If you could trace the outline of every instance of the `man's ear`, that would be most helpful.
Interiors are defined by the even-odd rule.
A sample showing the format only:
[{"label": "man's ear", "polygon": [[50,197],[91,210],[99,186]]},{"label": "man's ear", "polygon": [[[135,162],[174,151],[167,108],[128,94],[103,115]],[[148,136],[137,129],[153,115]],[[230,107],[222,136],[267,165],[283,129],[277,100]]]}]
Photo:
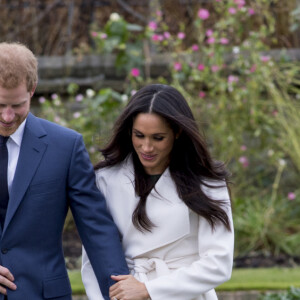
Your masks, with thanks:
[{"label": "man's ear", "polygon": [[34,94],[37,86],[37,82],[33,87],[31,91],[30,92],[30,96],[31,98]]}]

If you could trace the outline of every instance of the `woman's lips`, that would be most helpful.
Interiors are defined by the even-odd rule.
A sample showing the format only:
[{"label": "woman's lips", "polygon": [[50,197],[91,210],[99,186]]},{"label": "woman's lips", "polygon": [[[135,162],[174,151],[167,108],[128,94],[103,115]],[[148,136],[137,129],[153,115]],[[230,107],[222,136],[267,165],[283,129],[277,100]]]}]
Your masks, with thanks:
[{"label": "woman's lips", "polygon": [[142,153],[141,152],[141,157],[145,160],[151,161],[151,160],[155,159],[156,155],[150,155]]}]

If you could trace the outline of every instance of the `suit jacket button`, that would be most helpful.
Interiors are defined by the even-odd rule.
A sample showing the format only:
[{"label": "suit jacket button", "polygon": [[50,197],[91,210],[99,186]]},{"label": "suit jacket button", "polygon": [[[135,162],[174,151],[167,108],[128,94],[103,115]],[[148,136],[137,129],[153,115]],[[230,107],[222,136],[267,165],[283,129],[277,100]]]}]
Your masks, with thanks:
[{"label": "suit jacket button", "polygon": [[8,249],[4,248],[2,249],[1,250],[2,254],[6,254],[8,251]]}]

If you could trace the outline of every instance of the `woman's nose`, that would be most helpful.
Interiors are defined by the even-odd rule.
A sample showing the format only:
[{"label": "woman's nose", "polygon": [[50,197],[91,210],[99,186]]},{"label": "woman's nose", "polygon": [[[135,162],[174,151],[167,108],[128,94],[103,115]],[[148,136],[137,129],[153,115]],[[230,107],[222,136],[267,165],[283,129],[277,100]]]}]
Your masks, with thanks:
[{"label": "woman's nose", "polygon": [[144,152],[151,152],[153,150],[153,146],[151,142],[152,141],[146,140],[145,140],[142,146]]}]

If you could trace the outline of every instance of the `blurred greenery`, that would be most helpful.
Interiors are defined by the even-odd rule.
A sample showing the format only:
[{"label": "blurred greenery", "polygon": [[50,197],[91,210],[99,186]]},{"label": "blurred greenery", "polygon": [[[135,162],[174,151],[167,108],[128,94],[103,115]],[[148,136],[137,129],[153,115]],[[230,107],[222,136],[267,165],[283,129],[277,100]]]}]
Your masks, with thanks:
[{"label": "blurred greenery", "polygon": [[[254,290],[267,291],[271,290],[275,291],[286,290],[293,286],[298,288],[298,292],[299,294],[300,282],[300,268],[258,268],[256,269],[234,269],[232,274],[232,278],[227,282],[217,287],[216,291],[241,291]],[[69,271],[69,275],[71,283],[73,294],[85,294],[84,286],[82,284],[80,271]],[[266,298],[265,300],[270,298]]]},{"label": "blurred greenery", "polygon": [[296,300],[300,299],[300,288],[296,288],[292,287],[285,292],[277,293],[278,294],[271,293],[267,293],[259,299],[261,300]]},{"label": "blurred greenery", "polygon": [[[78,94],[78,87],[70,84],[68,101],[62,101],[59,95],[52,95],[51,99],[41,98],[41,115],[53,121],[72,128],[82,133],[93,163],[101,158],[97,149],[107,141],[115,119],[134,92],[142,86],[153,82],[168,83],[177,88],[187,99],[201,128],[207,137],[213,156],[226,162],[233,176],[232,197],[236,238],[235,255],[246,255],[253,252],[272,254],[285,253],[294,256],[300,256],[300,189],[299,184],[300,162],[300,120],[299,116],[300,94],[300,62],[291,61],[284,48],[275,59],[270,53],[269,45],[276,43],[274,39],[275,22],[270,9],[271,1],[259,0],[249,2],[238,0],[214,1],[210,10],[202,9],[195,13],[193,36],[189,38],[190,44],[185,43],[185,25],[180,23],[178,34],[170,34],[164,18],[171,17],[157,13],[150,17],[151,22],[144,28],[129,23],[117,14],[112,14],[104,28],[91,27],[91,36],[96,42],[96,52],[102,55],[109,53],[116,55],[116,69],[125,75],[126,89],[123,94],[107,88],[96,91],[89,89],[83,94]],[[169,68],[170,78],[151,78],[149,68],[149,50],[166,55],[171,61]],[[209,21],[212,13],[217,17],[215,22]]]},{"label": "blurred greenery", "polygon": [[258,268],[256,269],[234,269],[230,280],[217,287],[217,291],[257,290],[265,291],[270,290],[283,290],[287,289],[291,286],[300,287],[300,268]]}]

